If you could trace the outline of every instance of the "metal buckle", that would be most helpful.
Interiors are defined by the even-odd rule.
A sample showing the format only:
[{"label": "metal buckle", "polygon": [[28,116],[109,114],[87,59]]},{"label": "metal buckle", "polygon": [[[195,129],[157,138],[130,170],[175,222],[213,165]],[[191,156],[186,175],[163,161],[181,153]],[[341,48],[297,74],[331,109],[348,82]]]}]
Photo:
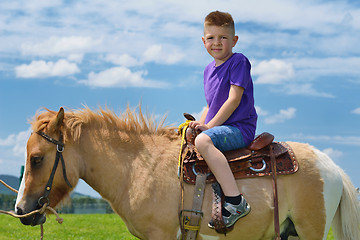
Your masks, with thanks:
[{"label": "metal buckle", "polygon": [[[59,153],[62,153],[64,150],[64,146],[56,145],[56,148]],[[62,149],[59,149],[60,148]]]},{"label": "metal buckle", "polygon": [[[266,163],[263,158],[262,161],[263,166],[262,167],[258,169],[251,167],[249,167],[249,169],[255,172],[261,172],[265,170],[267,165],[266,164]],[[251,160],[250,161],[251,163]]]},{"label": "metal buckle", "polygon": [[[195,167],[196,163],[196,162],[194,162],[192,166],[192,170],[196,177],[199,173],[196,171]],[[206,174],[206,177],[208,177],[213,174],[210,172]]]},{"label": "metal buckle", "polygon": [[38,199],[38,203],[41,207],[45,205],[46,204],[48,204],[49,206],[50,201],[48,197],[45,197],[43,196]]}]

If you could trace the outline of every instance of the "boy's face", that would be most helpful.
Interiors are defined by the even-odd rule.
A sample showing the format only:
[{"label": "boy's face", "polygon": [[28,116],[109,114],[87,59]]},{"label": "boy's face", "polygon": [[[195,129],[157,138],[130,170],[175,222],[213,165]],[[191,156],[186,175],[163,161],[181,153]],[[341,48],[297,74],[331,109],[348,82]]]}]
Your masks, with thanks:
[{"label": "boy's face", "polygon": [[208,52],[214,59],[216,63],[216,66],[218,66],[225,62],[229,58],[232,56],[232,49],[236,44],[239,36],[235,36],[232,32],[228,27],[212,26],[204,25],[204,35],[202,38],[204,45]]}]

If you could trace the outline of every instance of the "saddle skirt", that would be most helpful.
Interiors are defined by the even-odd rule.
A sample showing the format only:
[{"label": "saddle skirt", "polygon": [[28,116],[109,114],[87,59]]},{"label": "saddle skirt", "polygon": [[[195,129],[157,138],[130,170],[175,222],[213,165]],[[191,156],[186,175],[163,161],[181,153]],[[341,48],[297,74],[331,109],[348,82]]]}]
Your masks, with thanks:
[{"label": "saddle skirt", "polygon": [[[274,155],[276,159],[276,171],[278,175],[283,175],[295,173],[298,169],[298,164],[294,152],[288,144],[284,142],[273,142],[274,137],[268,133],[262,133],[246,148],[224,152],[235,178],[236,179],[267,176],[271,176],[270,149],[268,148],[272,147]],[[182,150],[183,172],[183,181],[189,184],[195,184],[198,173],[203,173],[207,174],[206,183],[212,183],[216,182],[215,176],[210,171],[204,159],[197,150],[193,143],[195,136],[191,133],[187,132],[186,142],[185,143]]]}]

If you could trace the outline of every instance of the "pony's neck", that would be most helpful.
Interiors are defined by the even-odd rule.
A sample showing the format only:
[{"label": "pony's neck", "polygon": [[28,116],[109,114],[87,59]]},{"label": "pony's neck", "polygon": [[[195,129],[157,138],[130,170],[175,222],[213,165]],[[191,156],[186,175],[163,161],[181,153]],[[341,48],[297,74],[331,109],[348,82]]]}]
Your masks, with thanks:
[{"label": "pony's neck", "polygon": [[155,179],[162,182],[166,181],[172,184],[177,184],[176,170],[177,166],[176,164],[178,151],[179,139],[171,139],[165,136],[132,134],[122,133],[111,133],[101,129],[94,132],[84,132],[81,141],[82,150],[84,158],[83,171],[81,178],[115,206],[120,206],[119,209],[114,209],[119,213],[126,211],[124,204],[131,204],[132,201],[141,201],[149,196],[148,189]]},{"label": "pony's neck", "polygon": [[81,146],[82,156],[84,156],[82,175],[80,177],[105,198],[108,199],[112,198],[113,188],[119,185],[120,182],[125,182],[128,178],[128,173],[126,170],[131,162],[131,154],[126,149],[134,149],[130,141],[126,142],[121,136],[102,129],[97,130],[82,131],[80,148]]}]

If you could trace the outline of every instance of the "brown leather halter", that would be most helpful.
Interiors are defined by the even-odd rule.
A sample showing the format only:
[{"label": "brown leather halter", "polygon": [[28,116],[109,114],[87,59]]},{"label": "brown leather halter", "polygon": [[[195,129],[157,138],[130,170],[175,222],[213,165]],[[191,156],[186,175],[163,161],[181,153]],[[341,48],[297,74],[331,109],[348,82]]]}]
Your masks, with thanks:
[{"label": "brown leather halter", "polygon": [[62,153],[64,150],[64,144],[62,141],[62,137],[63,139],[62,133],[60,133],[59,140],[56,140],[41,131],[35,132],[49,142],[55,144],[57,152],[56,153],[55,162],[52,169],[49,179],[45,187],[44,194],[38,199],[38,203],[40,207],[44,205],[45,204],[50,204],[49,195],[52,188],[52,185],[56,170],[58,166],[59,160],[61,160],[61,162],[63,169],[63,176],[65,181],[70,188],[72,188],[72,186],[69,181],[66,174],[66,171],[64,159]]}]

